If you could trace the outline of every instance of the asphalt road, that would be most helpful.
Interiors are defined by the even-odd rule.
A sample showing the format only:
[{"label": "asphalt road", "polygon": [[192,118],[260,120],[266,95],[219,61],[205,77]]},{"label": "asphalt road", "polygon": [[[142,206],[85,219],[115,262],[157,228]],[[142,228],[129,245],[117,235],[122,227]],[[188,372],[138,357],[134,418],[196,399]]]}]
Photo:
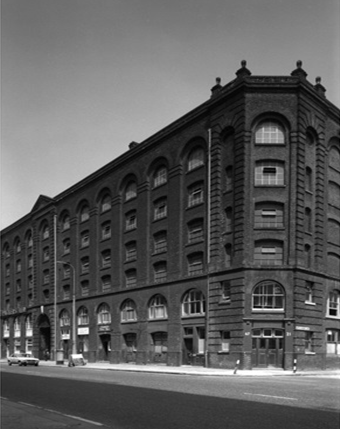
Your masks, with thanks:
[{"label": "asphalt road", "polygon": [[304,377],[252,377],[232,378],[204,377],[157,374],[125,373],[110,371],[83,370],[76,368],[54,368],[4,367],[2,371],[2,396],[14,402],[22,402],[67,414],[81,417],[115,429],[191,429],[236,429],[240,428],[253,429],[287,429],[339,429],[339,380]]}]

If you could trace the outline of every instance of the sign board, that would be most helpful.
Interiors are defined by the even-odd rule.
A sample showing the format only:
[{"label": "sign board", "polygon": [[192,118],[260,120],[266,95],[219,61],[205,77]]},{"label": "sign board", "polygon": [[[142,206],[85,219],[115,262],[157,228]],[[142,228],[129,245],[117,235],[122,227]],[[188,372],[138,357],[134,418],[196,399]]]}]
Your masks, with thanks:
[{"label": "sign board", "polygon": [[69,362],[68,366],[80,366],[86,365],[86,362],[82,354],[71,354],[69,357]]},{"label": "sign board", "polygon": [[296,325],[295,330],[306,331],[310,331],[310,327],[298,326],[297,327]]},{"label": "sign board", "polygon": [[111,331],[111,326],[109,325],[102,325],[98,327],[98,331],[101,332],[107,332]]},{"label": "sign board", "polygon": [[64,340],[69,340],[70,338],[70,334],[69,333],[65,333],[61,335],[61,339]]},{"label": "sign board", "polygon": [[82,328],[78,328],[77,334],[80,335],[89,335],[89,327],[80,327]]}]

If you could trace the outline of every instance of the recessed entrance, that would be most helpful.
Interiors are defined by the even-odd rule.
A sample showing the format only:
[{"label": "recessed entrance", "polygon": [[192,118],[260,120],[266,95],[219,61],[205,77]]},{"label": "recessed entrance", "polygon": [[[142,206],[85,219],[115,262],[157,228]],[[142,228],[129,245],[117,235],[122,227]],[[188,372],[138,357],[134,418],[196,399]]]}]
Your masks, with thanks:
[{"label": "recessed entrance", "polygon": [[45,314],[41,314],[38,319],[37,323],[39,332],[39,359],[43,360],[45,357],[46,350],[50,353],[51,336],[51,332],[50,323],[48,316]]},{"label": "recessed entrance", "polygon": [[261,329],[254,329],[252,335],[252,367],[266,368],[270,367],[283,368],[283,342],[284,338],[283,333],[285,332],[281,329],[276,329],[265,328]]}]

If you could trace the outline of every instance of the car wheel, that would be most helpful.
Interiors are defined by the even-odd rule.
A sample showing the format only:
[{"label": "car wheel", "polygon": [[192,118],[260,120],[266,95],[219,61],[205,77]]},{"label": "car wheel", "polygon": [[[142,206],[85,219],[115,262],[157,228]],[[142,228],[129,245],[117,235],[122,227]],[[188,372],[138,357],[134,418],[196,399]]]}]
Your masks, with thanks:
[{"label": "car wheel", "polygon": [[24,366],[27,366],[27,362],[24,362]]},{"label": "car wheel", "polygon": [[12,362],[8,362],[8,365],[11,366],[12,364]]},{"label": "car wheel", "polygon": [[38,362],[34,364],[36,365],[34,366],[38,366]]}]

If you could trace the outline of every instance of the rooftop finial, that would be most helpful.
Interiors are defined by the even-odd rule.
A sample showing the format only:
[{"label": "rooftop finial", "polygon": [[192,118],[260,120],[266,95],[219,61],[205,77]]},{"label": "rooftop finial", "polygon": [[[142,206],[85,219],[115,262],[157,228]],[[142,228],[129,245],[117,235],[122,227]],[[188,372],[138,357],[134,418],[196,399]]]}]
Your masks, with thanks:
[{"label": "rooftop finial", "polygon": [[251,74],[251,73],[246,67],[247,63],[246,60],[242,60],[241,63],[241,67],[236,73],[236,74],[238,78],[246,76],[250,76]]},{"label": "rooftop finial", "polygon": [[221,83],[221,78],[219,77],[216,78],[216,83],[212,88],[211,90],[212,94],[211,96],[215,96],[221,89],[222,88]]},{"label": "rooftop finial", "polygon": [[314,86],[315,90],[317,91],[319,95],[325,98],[327,97],[325,95],[326,89],[321,83],[321,77],[316,77],[315,82],[317,83]]},{"label": "rooftop finial", "polygon": [[291,76],[302,77],[300,78],[305,78],[307,77],[307,73],[303,70],[302,65],[302,61],[300,60],[299,59],[296,63],[297,68],[291,73]]}]

